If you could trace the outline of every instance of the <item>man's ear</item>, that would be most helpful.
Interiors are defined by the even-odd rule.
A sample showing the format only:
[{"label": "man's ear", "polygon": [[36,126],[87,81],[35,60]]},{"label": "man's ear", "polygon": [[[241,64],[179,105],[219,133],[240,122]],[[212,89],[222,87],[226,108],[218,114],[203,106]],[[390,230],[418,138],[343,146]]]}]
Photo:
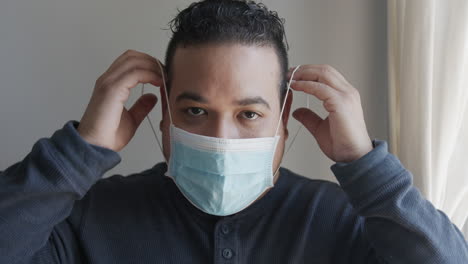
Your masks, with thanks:
[{"label": "man's ear", "polygon": [[290,114],[290,112],[293,100],[293,94],[291,90],[288,94],[287,92],[287,97],[284,99],[286,100],[282,117],[283,126],[285,138],[286,141],[288,139],[289,133],[287,126]]}]

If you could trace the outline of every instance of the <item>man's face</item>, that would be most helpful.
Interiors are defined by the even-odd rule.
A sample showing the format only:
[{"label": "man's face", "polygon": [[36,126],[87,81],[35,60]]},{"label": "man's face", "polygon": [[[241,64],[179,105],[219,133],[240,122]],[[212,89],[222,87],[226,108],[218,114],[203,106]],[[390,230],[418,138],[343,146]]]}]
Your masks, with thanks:
[{"label": "man's face", "polygon": [[[281,107],[279,97],[280,69],[278,58],[273,48],[236,44],[212,44],[208,45],[186,47],[178,47],[173,58],[172,77],[169,100],[173,123],[177,127],[192,133],[206,136],[222,138],[245,138],[268,137],[274,136],[280,117]],[[287,101],[279,131],[281,137],[276,150],[274,164],[274,169],[278,168],[284,149],[284,144],[288,133],[286,127],[292,98],[289,96]],[[169,129],[170,121],[165,105],[165,99],[162,97],[163,119],[160,126],[163,136],[163,148],[166,159],[170,157]]]}]

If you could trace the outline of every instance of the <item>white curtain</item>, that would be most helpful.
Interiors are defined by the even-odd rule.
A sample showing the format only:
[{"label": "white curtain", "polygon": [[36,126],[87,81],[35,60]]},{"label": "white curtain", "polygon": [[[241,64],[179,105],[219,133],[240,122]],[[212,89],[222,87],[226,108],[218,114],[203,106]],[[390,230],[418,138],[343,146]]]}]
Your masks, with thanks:
[{"label": "white curtain", "polygon": [[414,175],[414,183],[428,200],[447,214],[456,225],[464,232],[465,238],[468,238],[468,71],[468,0],[388,0],[389,81],[390,135],[390,149]]}]

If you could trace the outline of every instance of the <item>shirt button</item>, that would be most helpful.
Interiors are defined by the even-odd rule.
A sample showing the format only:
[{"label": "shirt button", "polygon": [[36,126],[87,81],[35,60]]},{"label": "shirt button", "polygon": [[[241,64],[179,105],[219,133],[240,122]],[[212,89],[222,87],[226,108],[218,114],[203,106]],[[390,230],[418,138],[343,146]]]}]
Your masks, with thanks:
[{"label": "shirt button", "polygon": [[221,228],[222,233],[226,235],[230,233],[230,230],[228,226],[229,225],[223,224]]},{"label": "shirt button", "polygon": [[222,253],[223,257],[227,259],[231,259],[233,255],[233,253],[231,249],[227,248],[223,250]]}]

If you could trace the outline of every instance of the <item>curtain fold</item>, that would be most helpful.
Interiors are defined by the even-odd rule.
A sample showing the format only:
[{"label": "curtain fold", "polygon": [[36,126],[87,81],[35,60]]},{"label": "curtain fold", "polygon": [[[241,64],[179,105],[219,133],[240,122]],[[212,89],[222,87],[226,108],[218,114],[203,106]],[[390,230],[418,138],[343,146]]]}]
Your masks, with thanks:
[{"label": "curtain fold", "polygon": [[389,91],[390,149],[414,175],[414,183],[428,199],[439,209],[443,210],[459,228],[468,237],[468,188],[468,0],[388,0],[388,33]]}]

